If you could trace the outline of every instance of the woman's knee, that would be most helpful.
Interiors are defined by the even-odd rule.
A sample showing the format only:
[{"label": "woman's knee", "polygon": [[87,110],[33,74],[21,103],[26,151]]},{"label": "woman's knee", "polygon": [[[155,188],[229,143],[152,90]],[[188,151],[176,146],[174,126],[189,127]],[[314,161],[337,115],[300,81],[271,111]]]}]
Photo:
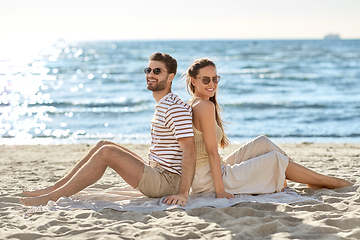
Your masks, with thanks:
[{"label": "woman's knee", "polygon": [[264,135],[261,135],[257,137],[254,141],[255,142],[258,144],[265,145],[269,143],[270,142],[271,142],[269,138]]}]

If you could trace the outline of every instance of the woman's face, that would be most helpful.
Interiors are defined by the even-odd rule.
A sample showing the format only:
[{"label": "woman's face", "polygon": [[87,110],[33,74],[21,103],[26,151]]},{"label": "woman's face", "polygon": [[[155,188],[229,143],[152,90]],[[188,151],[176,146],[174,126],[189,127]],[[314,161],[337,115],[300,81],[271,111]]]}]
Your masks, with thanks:
[{"label": "woman's face", "polygon": [[[218,83],[214,83],[213,79],[217,79],[217,72],[215,67],[211,66],[206,66],[208,67],[201,68],[196,78],[192,78],[191,80],[193,85],[195,86],[195,90],[194,95],[203,99],[207,100],[215,95],[217,88]],[[209,81],[206,85],[203,82],[204,80],[206,84],[206,82]],[[209,80],[210,77],[210,81]]]}]

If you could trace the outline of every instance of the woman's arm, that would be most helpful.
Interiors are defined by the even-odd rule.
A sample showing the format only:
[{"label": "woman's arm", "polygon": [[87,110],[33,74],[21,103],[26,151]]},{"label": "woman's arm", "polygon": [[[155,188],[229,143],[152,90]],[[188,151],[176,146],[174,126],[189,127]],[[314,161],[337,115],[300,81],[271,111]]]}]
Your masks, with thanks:
[{"label": "woman's arm", "polygon": [[200,102],[193,107],[194,120],[194,124],[197,129],[203,133],[203,136],[209,158],[211,172],[215,188],[217,198],[232,198],[235,196],[226,192],[223,184],[221,166],[221,161],[220,156],[218,152],[218,145],[216,132],[215,107],[213,103],[205,100],[201,100]]}]

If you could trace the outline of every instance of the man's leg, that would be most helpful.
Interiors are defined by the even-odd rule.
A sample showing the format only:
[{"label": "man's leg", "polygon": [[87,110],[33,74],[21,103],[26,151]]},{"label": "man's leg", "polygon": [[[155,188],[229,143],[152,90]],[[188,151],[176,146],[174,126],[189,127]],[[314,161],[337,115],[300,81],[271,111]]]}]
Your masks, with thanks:
[{"label": "man's leg", "polygon": [[21,202],[27,205],[38,205],[45,204],[50,200],[56,201],[63,196],[70,196],[93,184],[100,179],[108,166],[112,168],[130,185],[135,188],[136,188],[142,176],[144,169],[144,161],[138,156],[125,148],[114,145],[104,145],[96,152],[89,159],[65,184],[55,190],[43,195],[21,199]]},{"label": "man's leg", "polygon": [[106,145],[111,145],[116,146],[134,156],[140,159],[141,158],[134,153],[118,144],[106,140],[102,140],[97,143],[97,144],[93,146],[89,152],[79,161],[77,163],[67,174],[53,185],[44,189],[37,190],[33,191],[23,191],[23,193],[31,197],[43,195],[51,192],[57,189],[67,183],[84,164],[88,162],[91,157],[102,147]]}]

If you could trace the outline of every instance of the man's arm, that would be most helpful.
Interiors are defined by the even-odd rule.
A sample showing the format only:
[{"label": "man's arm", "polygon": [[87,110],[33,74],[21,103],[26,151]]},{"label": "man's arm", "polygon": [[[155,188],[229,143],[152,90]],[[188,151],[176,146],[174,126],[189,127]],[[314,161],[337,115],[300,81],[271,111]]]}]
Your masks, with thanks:
[{"label": "man's arm", "polygon": [[178,139],[180,147],[183,151],[181,168],[181,177],[179,189],[177,194],[170,196],[165,198],[164,203],[168,205],[172,204],[176,204],[184,207],[188,199],[189,192],[194,176],[195,172],[196,156],[196,152],[195,145],[193,137],[187,137],[183,138]]}]

